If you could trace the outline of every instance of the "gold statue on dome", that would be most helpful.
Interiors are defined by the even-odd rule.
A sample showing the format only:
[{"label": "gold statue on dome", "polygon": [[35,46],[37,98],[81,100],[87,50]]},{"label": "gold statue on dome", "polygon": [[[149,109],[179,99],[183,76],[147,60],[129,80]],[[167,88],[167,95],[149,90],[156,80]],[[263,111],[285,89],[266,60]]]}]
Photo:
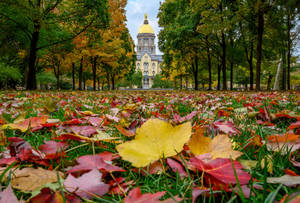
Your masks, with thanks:
[{"label": "gold statue on dome", "polygon": [[145,17],[146,21],[148,17],[147,13],[146,12]]}]

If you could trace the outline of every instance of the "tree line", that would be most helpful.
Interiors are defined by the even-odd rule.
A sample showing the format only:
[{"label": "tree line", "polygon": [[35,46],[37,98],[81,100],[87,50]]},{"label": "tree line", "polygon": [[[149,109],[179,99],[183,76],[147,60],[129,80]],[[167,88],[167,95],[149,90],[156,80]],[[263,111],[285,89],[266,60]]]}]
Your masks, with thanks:
[{"label": "tree line", "polygon": [[[291,77],[299,82],[299,72],[291,76],[291,71],[296,71],[297,67],[292,67],[292,64],[296,63],[298,59],[293,54],[299,41],[300,31],[299,21],[300,15],[300,6],[299,1],[295,0],[185,0],[167,0],[160,5],[159,15],[159,24],[162,29],[159,34],[159,46],[164,55],[163,71],[165,75],[182,81],[191,78],[194,82],[194,89],[199,90],[199,83],[203,85],[208,84],[208,89],[211,90],[216,82],[217,90],[221,89],[225,90],[234,88],[234,84],[242,84],[251,90],[261,90],[263,85],[267,86],[267,89],[271,89],[272,81],[280,82],[280,87],[282,90],[291,89]],[[276,71],[279,78],[275,79]],[[276,67],[280,64],[279,68]]]},{"label": "tree line", "polygon": [[[125,77],[131,77],[135,69],[135,58],[134,45],[126,25],[125,7],[128,0],[56,0],[52,1],[44,0],[2,0],[0,4],[0,65],[3,66],[3,70],[10,70],[5,73],[12,76],[12,81],[20,72],[23,76],[19,82],[25,86],[27,90],[33,90],[37,89],[37,76],[41,73],[50,71],[54,73],[56,80],[58,90],[61,86],[61,76],[68,73],[72,79],[72,88],[76,89],[76,83],[79,90],[86,89],[86,82],[88,78],[92,78],[94,90],[105,83],[110,89],[114,89],[116,81],[120,78]],[[16,72],[18,68],[19,73]]]}]

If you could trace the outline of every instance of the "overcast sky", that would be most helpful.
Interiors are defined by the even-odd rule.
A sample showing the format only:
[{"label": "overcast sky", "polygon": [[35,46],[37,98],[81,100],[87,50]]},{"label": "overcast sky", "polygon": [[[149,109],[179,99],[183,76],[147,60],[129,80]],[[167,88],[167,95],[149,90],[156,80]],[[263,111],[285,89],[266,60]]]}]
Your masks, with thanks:
[{"label": "overcast sky", "polygon": [[[145,13],[149,14],[148,15],[149,24],[152,26],[155,32],[156,36],[156,47],[157,45],[157,36],[159,32],[158,21],[157,15],[158,13],[160,2],[162,2],[165,0],[128,0],[128,2],[126,8],[127,22],[127,26],[133,39],[136,43],[138,31],[139,27],[143,24],[144,18]],[[158,46],[157,49],[157,54],[161,54],[158,49]]]}]

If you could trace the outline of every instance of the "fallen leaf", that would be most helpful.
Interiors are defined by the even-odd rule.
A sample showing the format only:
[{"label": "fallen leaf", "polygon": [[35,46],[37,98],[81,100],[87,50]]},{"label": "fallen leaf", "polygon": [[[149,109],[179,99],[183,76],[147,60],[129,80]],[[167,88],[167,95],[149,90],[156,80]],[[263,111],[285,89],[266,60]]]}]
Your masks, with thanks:
[{"label": "fallen leaf", "polygon": [[213,123],[213,126],[222,132],[226,134],[230,134],[228,135],[234,134],[238,134],[241,132],[239,131],[234,127],[233,123],[226,121],[217,121]]},{"label": "fallen leaf", "polygon": [[[164,196],[166,192],[158,192],[154,194],[149,193],[143,194],[141,194],[141,191],[139,187],[138,187],[131,190],[128,195],[124,200],[124,203],[154,203],[158,202],[167,203],[175,202],[174,200],[170,198],[166,200],[162,201],[158,200],[163,196]],[[177,200],[176,201],[180,202],[182,199],[177,197],[173,197]]]},{"label": "fallen leaf", "polygon": [[[20,190],[23,192],[31,192],[36,190],[40,188],[48,183],[53,183],[58,181],[57,176],[57,172],[55,171],[51,171],[40,168],[35,169],[33,168],[23,168],[22,170],[18,169],[14,170],[12,170],[11,182],[11,186],[16,189]],[[4,176],[7,178],[8,173]],[[60,176],[62,177],[61,173]]]},{"label": "fallen leaf", "polygon": [[177,173],[181,176],[179,177],[188,177],[188,176],[184,167],[182,164],[170,158],[167,158],[166,161],[166,163],[170,166],[174,173],[175,173],[179,172]]},{"label": "fallen leaf", "polygon": [[[190,164],[201,171],[207,173],[215,178],[220,181],[227,184],[232,183],[230,184],[235,184],[237,183],[232,166],[231,160],[229,159],[224,159],[218,158],[207,163],[195,157],[190,158]],[[241,164],[238,161],[232,160],[239,182],[242,186],[248,183],[251,177],[251,175],[246,172],[242,170],[243,168]]]},{"label": "fallen leaf", "polygon": [[268,177],[267,179],[267,183],[278,184],[282,184],[290,187],[291,186],[295,186],[300,184],[300,176],[282,175],[284,176],[278,177]]},{"label": "fallen leaf", "polygon": [[280,201],[279,203],[299,203],[300,201],[300,192],[296,192],[291,194],[286,194]]},{"label": "fallen leaf", "polygon": [[267,164],[267,171],[271,174],[273,174],[273,160],[271,156],[269,155],[265,155],[265,157],[261,160],[260,164],[262,169],[266,168],[265,167],[265,161]]},{"label": "fallen leaf", "polygon": [[127,137],[132,137],[136,134],[135,133],[129,130],[127,130],[122,127],[118,125],[115,125],[115,126],[119,131],[121,134]]},{"label": "fallen leaf", "polygon": [[81,141],[92,142],[99,142],[101,141],[112,142],[112,141],[120,139],[119,137],[113,137],[107,133],[103,131],[97,130],[96,129],[97,133],[91,137],[82,136],[77,134],[71,133],[69,133],[63,134],[59,136],[54,138],[56,140],[65,141],[70,139],[73,140]]},{"label": "fallen leaf", "polygon": [[239,158],[239,162],[242,164],[243,168],[250,170],[256,167],[257,161],[249,160],[240,160]]},{"label": "fallen leaf", "polygon": [[0,130],[0,146],[5,146],[7,143],[7,138],[2,130]]},{"label": "fallen leaf", "polygon": [[39,146],[39,150],[45,154],[47,156],[44,158],[49,159],[55,159],[60,158],[64,156],[65,156],[64,150],[69,146],[62,142],[48,141],[44,144]]},{"label": "fallen leaf", "polygon": [[285,142],[295,142],[299,140],[300,136],[300,135],[296,135],[292,133],[287,133],[282,136],[280,135],[276,135],[268,136],[269,143],[270,142],[276,143]]},{"label": "fallen leaf", "polygon": [[70,173],[64,182],[65,189],[72,193],[74,193],[83,198],[91,199],[94,196],[101,196],[107,193],[109,189],[109,185],[105,184],[106,183],[101,182],[102,175],[97,169],[93,169],[93,170],[85,174],[78,178],[73,177]]},{"label": "fallen leaf", "polygon": [[49,188],[48,187],[41,189],[40,193],[29,200],[28,203],[49,203],[47,202],[53,203],[81,203],[82,201],[76,196],[68,194],[65,191],[64,194],[65,198],[65,202],[60,191],[55,192]]},{"label": "fallen leaf", "polygon": [[105,172],[113,172],[117,171],[121,172],[125,171],[122,168],[115,166],[110,163],[111,162],[113,158],[110,159],[104,158],[107,157],[106,153],[103,157],[103,154],[100,154],[96,155],[90,155],[82,156],[77,159],[78,165],[75,166],[66,172],[69,173],[82,172],[89,171],[95,169],[101,170]]},{"label": "fallen leaf", "polygon": [[208,195],[212,193],[215,194],[213,193],[217,193],[221,191],[211,191],[211,189],[209,188],[196,187],[192,189],[192,203],[195,203],[198,197],[202,195]]},{"label": "fallen leaf", "polygon": [[244,153],[234,150],[233,150],[231,141],[230,140],[228,136],[223,134],[217,136],[212,139],[208,137],[206,137],[201,133],[195,133],[192,137],[188,143],[188,145],[191,151],[194,155],[199,155],[209,153],[212,155],[212,159],[221,158],[231,158],[235,160],[236,159],[242,155]]},{"label": "fallen leaf", "polygon": [[190,122],[177,126],[173,127],[170,123],[157,119],[150,119],[139,128],[137,129],[136,134],[135,140],[130,141],[119,145],[116,148],[123,159],[132,163],[133,166],[138,167],[144,167],[153,162],[161,158],[173,156],[182,151],[184,144],[187,142],[191,135],[191,124]]},{"label": "fallen leaf", "polygon": [[95,127],[91,126],[72,126],[70,127],[72,131],[76,134],[82,135],[83,136],[90,137],[98,132],[96,131]]},{"label": "fallen leaf", "polygon": [[43,116],[41,117],[34,117],[15,123],[3,125],[2,128],[3,129],[19,130],[23,132],[26,132],[30,127],[31,129],[34,128],[39,127],[47,122],[48,116]]},{"label": "fallen leaf", "polygon": [[103,123],[104,119],[99,117],[85,117],[83,118],[87,119],[88,123],[94,126],[94,127],[98,127],[99,126]]},{"label": "fallen leaf", "polygon": [[4,191],[0,192],[0,203],[16,203],[21,202],[20,200],[19,202],[13,191],[10,184],[9,186],[8,184],[8,186]]}]

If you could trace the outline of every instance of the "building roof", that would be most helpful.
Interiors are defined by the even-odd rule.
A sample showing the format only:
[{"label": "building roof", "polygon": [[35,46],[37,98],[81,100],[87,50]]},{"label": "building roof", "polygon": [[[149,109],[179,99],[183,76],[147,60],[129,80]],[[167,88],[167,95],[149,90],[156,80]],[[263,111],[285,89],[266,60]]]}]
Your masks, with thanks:
[{"label": "building roof", "polygon": [[147,14],[145,14],[145,18],[144,23],[139,29],[138,34],[148,33],[152,34],[156,34],[154,32],[154,30],[151,25],[150,26],[147,18]]},{"label": "building roof", "polygon": [[139,62],[146,53],[147,53],[151,59],[151,61],[155,61],[162,62],[163,61],[162,56],[163,55],[153,55],[149,52],[142,52],[142,53],[137,55],[137,59]]}]

